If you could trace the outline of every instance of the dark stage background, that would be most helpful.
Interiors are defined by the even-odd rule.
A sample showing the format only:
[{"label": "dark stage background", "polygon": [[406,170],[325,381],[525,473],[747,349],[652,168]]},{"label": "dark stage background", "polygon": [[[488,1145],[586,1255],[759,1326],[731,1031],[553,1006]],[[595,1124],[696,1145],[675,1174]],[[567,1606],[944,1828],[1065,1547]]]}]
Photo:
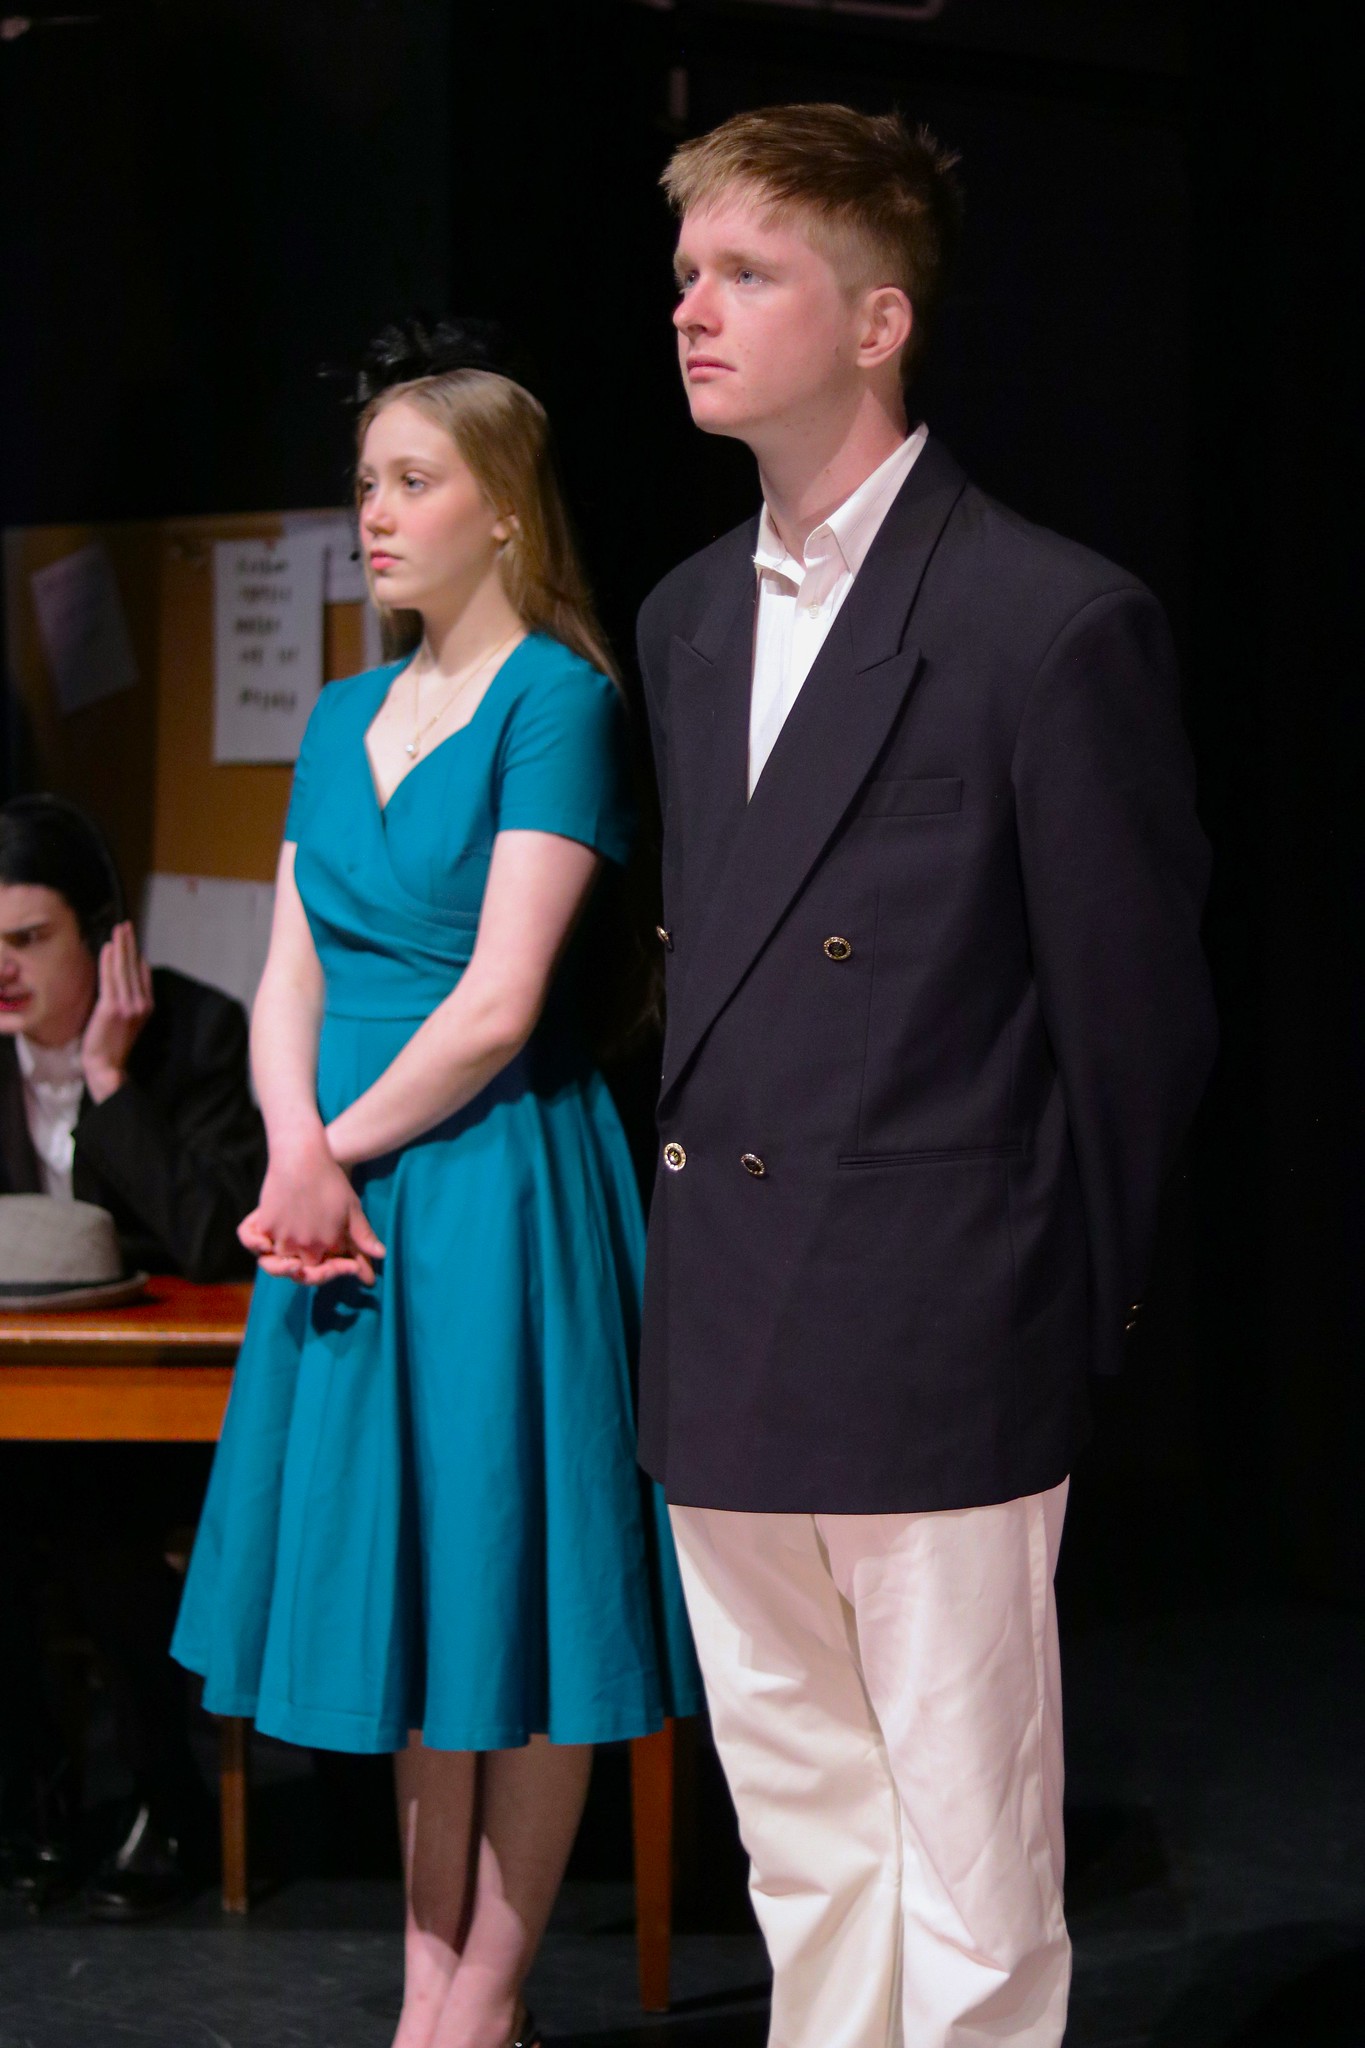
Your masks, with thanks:
[{"label": "dark stage background", "polygon": [[315,504],[346,495],[346,432],[318,364],[349,359],[384,320],[417,307],[495,312],[523,337],[558,427],[561,457],[605,614],[624,654],[636,605],[663,569],[754,508],[748,455],[692,433],[670,349],[670,226],[654,182],[673,142],[743,106],[824,96],[907,110],[960,150],[969,211],[963,264],[918,396],[927,419],[988,490],[1136,569],[1170,607],[1184,653],[1188,714],[1217,865],[1207,927],[1224,1028],[1220,1066],[1173,1190],[1139,1369],[1099,1400],[1101,1432],[1078,1477],[1063,1573],[1067,1623],[1251,1597],[1357,1604],[1365,1587],[1362,1497],[1362,930],[1358,627],[1348,591],[1352,375],[1361,357],[1347,203],[1356,80],[1329,7],[1200,9],[1150,0],[953,0],[925,26],[753,4],[395,0],[90,0],[90,24],[35,29],[0,49],[3,150],[0,509],[5,524]]}]

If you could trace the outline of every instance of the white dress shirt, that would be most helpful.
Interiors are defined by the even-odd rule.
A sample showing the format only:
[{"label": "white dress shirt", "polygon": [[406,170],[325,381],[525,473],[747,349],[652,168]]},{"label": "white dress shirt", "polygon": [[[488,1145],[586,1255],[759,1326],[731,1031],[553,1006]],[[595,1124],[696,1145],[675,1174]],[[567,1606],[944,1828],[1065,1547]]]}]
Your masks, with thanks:
[{"label": "white dress shirt", "polygon": [[891,505],[928,439],[928,429],[920,424],[808,538],[801,558],[791,556],[779,536],[765,501],[753,560],[759,580],[750,714],[748,790],[751,795],[787,717]]},{"label": "white dress shirt", "polygon": [[16,1039],[16,1053],[22,1077],[26,1118],[37,1159],[44,1192],[60,1199],[73,1199],[74,1132],[85,1085],[79,1037],[62,1047],[49,1048],[34,1044],[21,1033]]}]

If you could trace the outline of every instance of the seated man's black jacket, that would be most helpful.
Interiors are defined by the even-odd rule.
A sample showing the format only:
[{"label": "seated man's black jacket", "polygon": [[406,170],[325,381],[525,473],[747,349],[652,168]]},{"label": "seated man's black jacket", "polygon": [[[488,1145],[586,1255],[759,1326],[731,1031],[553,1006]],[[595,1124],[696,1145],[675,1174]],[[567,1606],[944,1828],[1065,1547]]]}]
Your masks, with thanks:
[{"label": "seated man's black jacket", "polygon": [[[125,1085],[100,1105],[84,1097],[76,1127],[73,1194],[113,1213],[129,1268],[177,1273],[199,1281],[244,1277],[254,1266],[236,1238],[237,1225],[258,1199],[266,1158],[264,1131],[248,1086],[246,1017],[240,1003],[167,967],[153,970],[155,1010],[132,1050]],[[0,1192],[41,1192],[42,1180],[26,1122],[22,1078],[13,1041],[0,1039]]]}]

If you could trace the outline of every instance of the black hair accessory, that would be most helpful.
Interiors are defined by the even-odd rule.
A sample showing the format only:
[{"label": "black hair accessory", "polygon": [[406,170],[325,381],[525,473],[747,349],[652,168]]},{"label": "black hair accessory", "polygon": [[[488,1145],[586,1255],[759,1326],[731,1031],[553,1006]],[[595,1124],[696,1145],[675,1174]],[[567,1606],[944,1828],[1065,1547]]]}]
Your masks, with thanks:
[{"label": "black hair accessory", "polygon": [[485,370],[525,383],[524,369],[497,323],[481,319],[430,318],[420,315],[387,325],[368,346],[356,371],[327,366],[320,374],[329,379],[351,383],[350,402],[358,413],[383,391],[395,385],[464,369]]}]

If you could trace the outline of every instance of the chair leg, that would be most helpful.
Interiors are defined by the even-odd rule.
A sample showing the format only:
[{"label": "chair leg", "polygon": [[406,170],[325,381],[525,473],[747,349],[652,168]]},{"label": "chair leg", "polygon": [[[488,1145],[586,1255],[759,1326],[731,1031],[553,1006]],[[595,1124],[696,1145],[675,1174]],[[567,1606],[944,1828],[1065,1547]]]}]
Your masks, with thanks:
[{"label": "chair leg", "polygon": [[636,1739],[631,1743],[631,1764],[636,1903],[637,1952],[641,2005],[648,2012],[666,2012],[669,2003],[673,1878],[673,1812],[675,1725],[671,1720],[655,1735]]},{"label": "chair leg", "polygon": [[220,1770],[219,1777],[223,1911],[245,1915],[249,1902],[247,1843],[247,1721],[236,1717],[222,1717],[219,1723],[220,1745]]}]

